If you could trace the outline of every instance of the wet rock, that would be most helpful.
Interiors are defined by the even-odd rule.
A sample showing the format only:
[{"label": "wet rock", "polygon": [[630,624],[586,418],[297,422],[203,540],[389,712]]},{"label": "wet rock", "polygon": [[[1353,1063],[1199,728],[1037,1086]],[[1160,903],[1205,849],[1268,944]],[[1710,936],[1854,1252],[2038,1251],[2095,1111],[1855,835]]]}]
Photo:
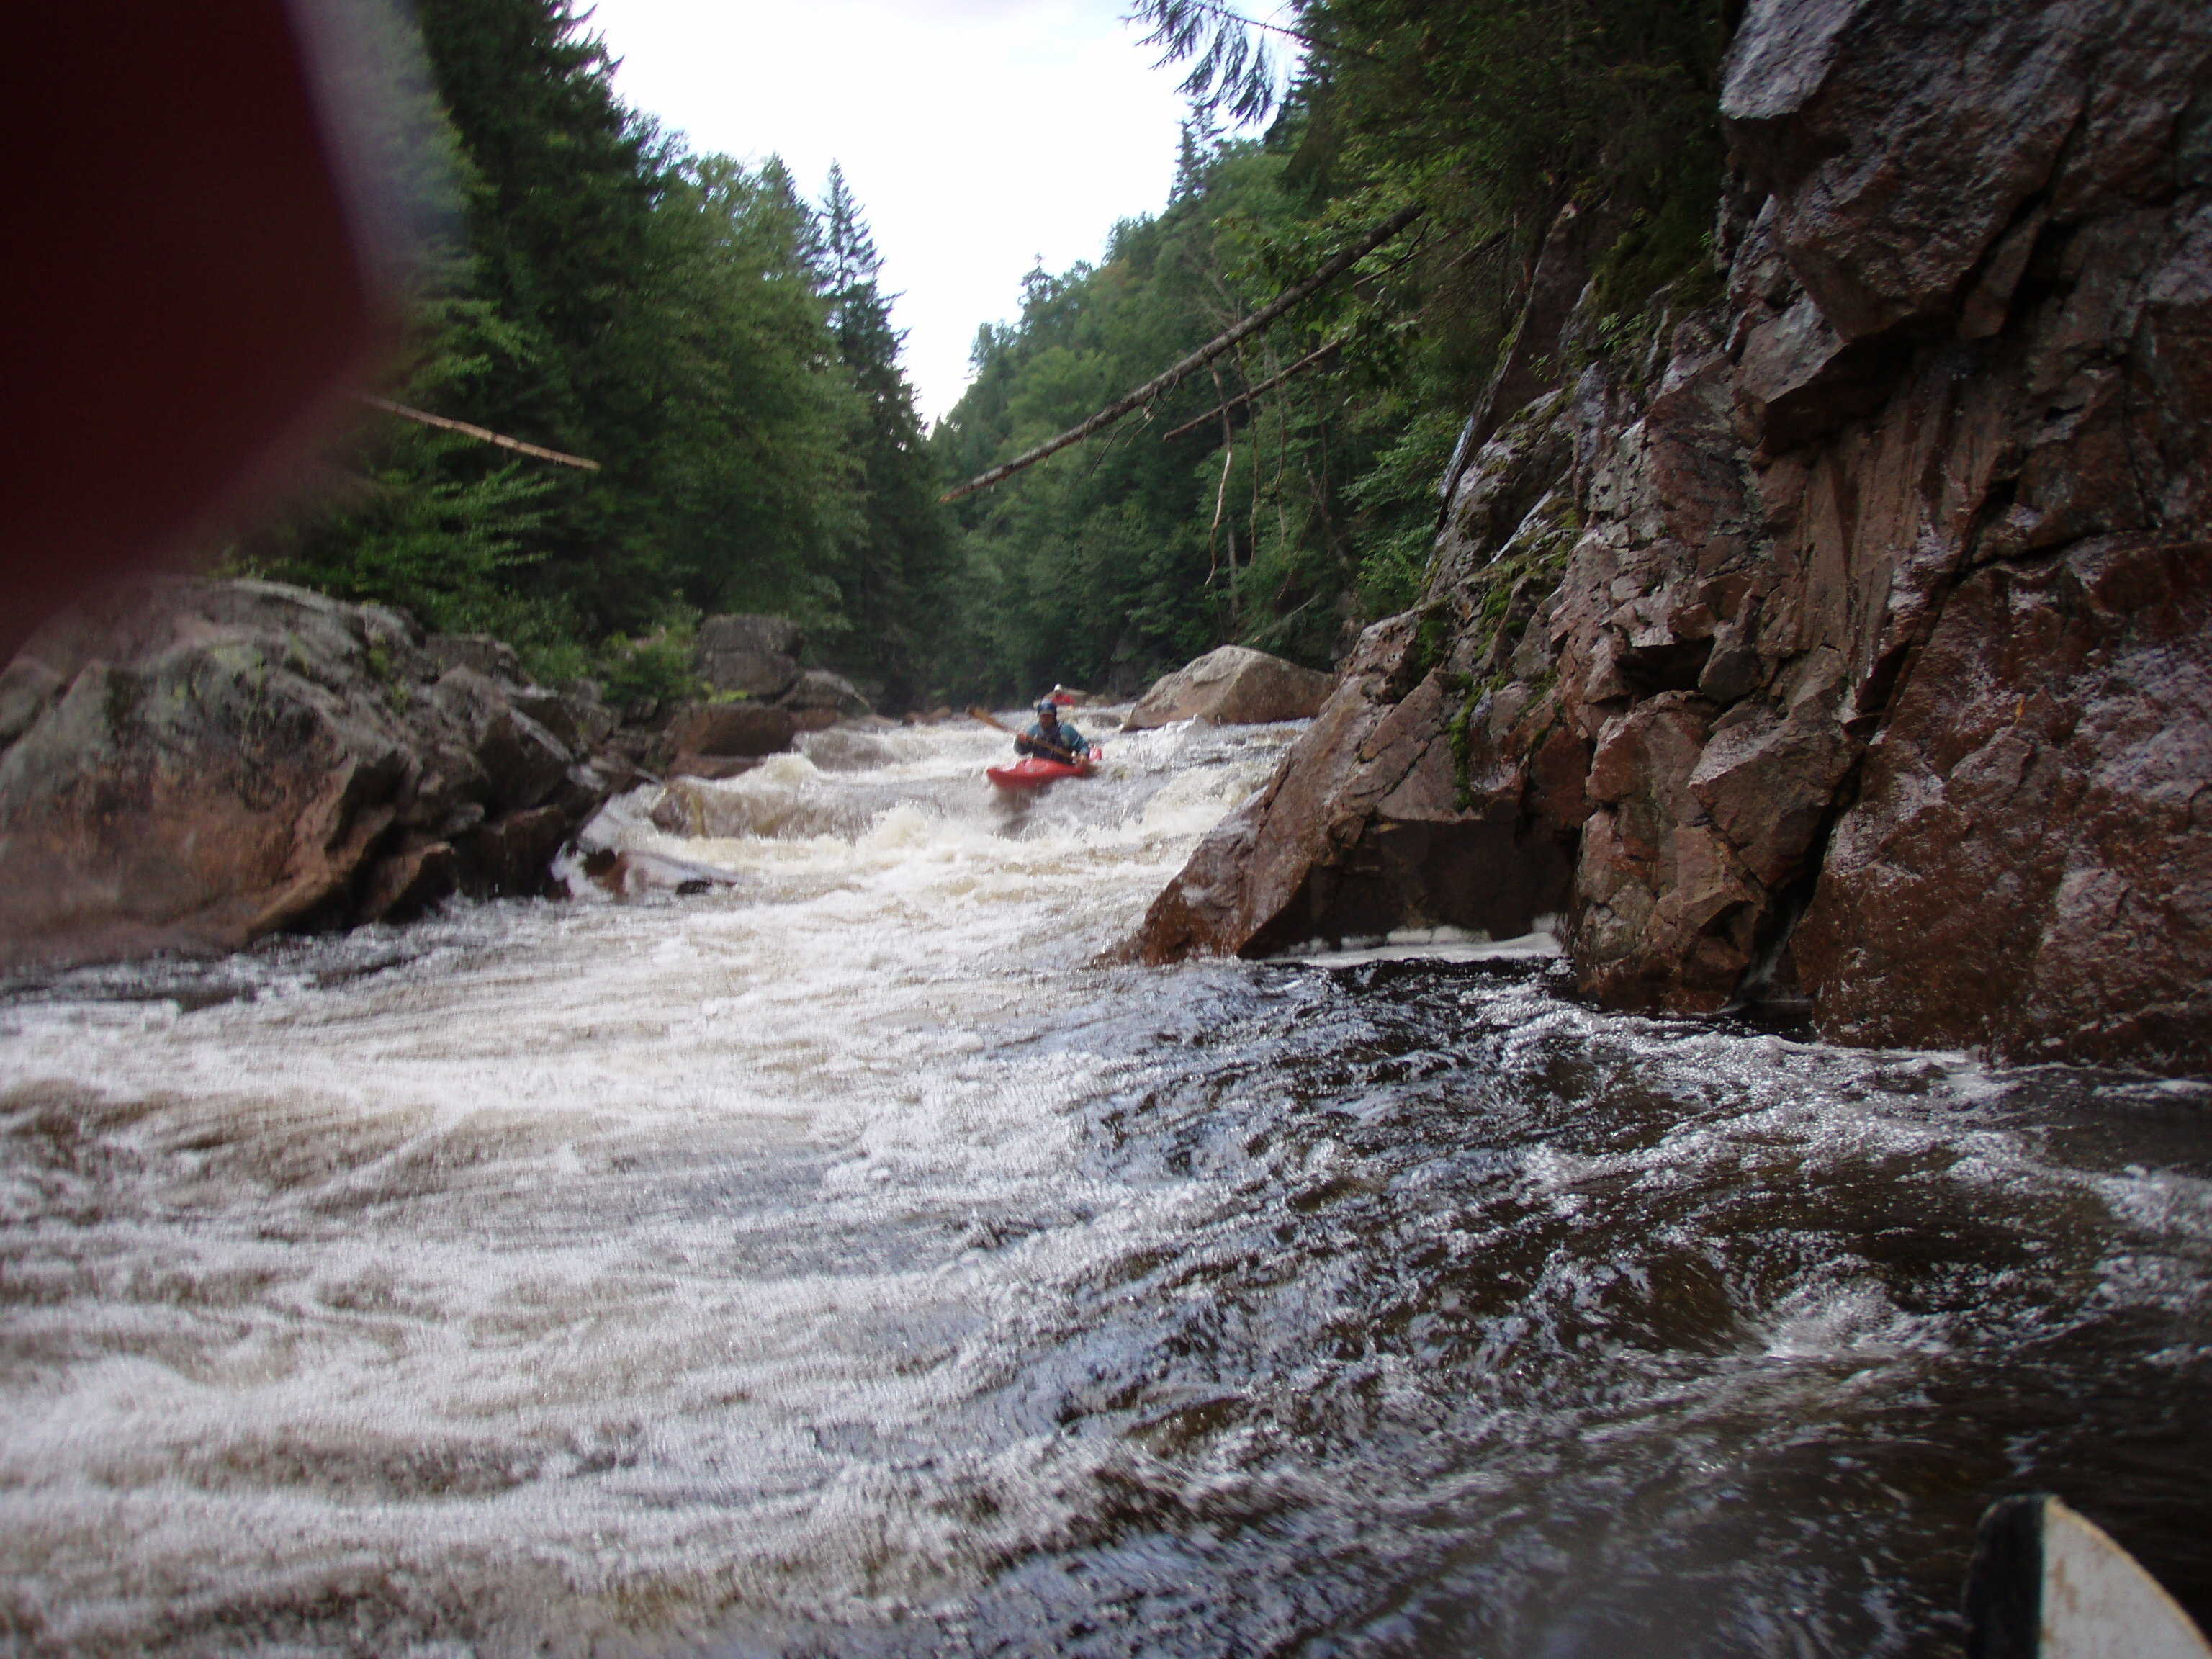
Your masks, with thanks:
[{"label": "wet rock", "polygon": [[452,844],[447,841],[412,839],[369,866],[361,885],[360,908],[382,921],[402,921],[413,918],[456,890],[460,880],[459,860]]},{"label": "wet rock", "polygon": [[1524,847],[1529,830],[1511,789],[1471,796],[1463,792],[1448,725],[1451,694],[1440,672],[1421,672],[1423,617],[1412,613],[1370,627],[1322,713],[1291,748],[1275,779],[1204,840],[1188,866],[1155,902],[1123,953],[1132,959],[1159,963],[1193,954],[1261,956],[1310,940],[1367,937],[1407,926],[1474,927],[1500,936],[1523,934],[1564,899],[1566,866],[1558,849]]},{"label": "wet rock", "polygon": [[2155,8],[2046,3],[1989,9],[1911,0],[1871,4],[1753,0],[1740,27],[1727,68],[1721,106],[1736,163],[1778,204],[1773,232],[1784,259],[1842,338],[1855,341],[1948,308],[1978,264],[2029,198],[2049,184],[2088,97],[2091,70],[2102,40],[2128,27],[2122,14]]},{"label": "wet rock", "polygon": [[1754,876],[1770,890],[1780,890],[1800,873],[1840,784],[1856,758],[1856,746],[1835,721],[1832,709],[1808,702],[1785,718],[1758,704],[1746,702],[1717,724],[1686,781],[1687,791]]},{"label": "wet rock", "polygon": [[763,763],[763,757],[727,757],[679,755],[668,768],[668,775],[672,778],[687,777],[718,781],[741,776],[757,769]]},{"label": "wet rock", "polygon": [[1727,1004],[1754,949],[1750,913],[1759,898],[1727,841],[1705,823],[1691,785],[1710,733],[1711,709],[1692,694],[1676,690],[1645,701],[1609,720],[1597,738],[1585,787],[1594,809],[1585,824],[1576,875],[1571,950],[1586,986],[1608,1000],[1682,1011],[1711,1011]]},{"label": "wet rock", "polygon": [[751,757],[789,750],[796,730],[791,712],[772,704],[747,701],[689,705],[677,714],[669,725],[666,741],[678,759],[671,763],[680,768],[685,761],[702,757]]},{"label": "wet rock", "polygon": [[1991,1047],[2018,1056],[2086,1059],[2183,1072],[2212,1068],[2212,545],[2118,538],[2086,544],[2053,560],[1979,569],[1954,594],[1881,736],[1868,752],[1859,799],[1838,821],[1812,907],[1791,947],[1823,1027],[1850,1041]]},{"label": "wet rock", "polygon": [[881,739],[856,730],[836,728],[810,735],[801,747],[807,759],[824,771],[855,771],[872,769],[889,764],[896,757],[893,747]]},{"label": "wet rock", "polygon": [[1844,341],[1827,322],[1809,295],[1800,294],[1779,313],[1754,324],[1745,341],[1736,378],[1743,396],[1757,408],[1766,443],[1776,450],[1791,448],[1829,432],[1846,420],[1880,404],[1886,392],[1881,354]]},{"label": "wet rock", "polygon": [[1126,730],[1145,730],[1192,719],[1218,724],[1261,724],[1311,718],[1330,694],[1331,677],[1244,647],[1227,646],[1209,653],[1154,684],[1126,721]]},{"label": "wet rock", "polygon": [[732,839],[817,833],[847,826],[850,821],[836,816],[837,809],[807,790],[781,787],[721,787],[720,781],[691,778],[672,779],[654,800],[647,816],[654,826],[666,834],[690,838]]},{"label": "wet rock", "polygon": [[[1567,912],[1565,936],[1584,989],[1619,1006],[1703,1010],[1802,982],[1823,1031],[1850,1041],[1984,1045],[2000,1053],[2201,1070],[2212,1042],[2201,905],[2209,837],[2197,790],[2211,707],[2198,687],[2212,483],[2212,12],[2148,0],[2051,0],[2004,10],[1907,1],[1753,0],[1730,55],[1723,111],[1738,179],[1719,221],[1727,300],[1686,316],[1653,314],[1516,411],[1480,409],[1447,480],[1448,502],[1419,610],[1374,635],[1273,783],[1202,846],[1130,946],[1151,961],[1451,919],[1493,930],[1540,904]],[[1589,345],[1598,333],[1571,314],[1558,336]]]},{"label": "wet rock", "polygon": [[703,619],[696,635],[696,665],[699,677],[715,690],[742,693],[752,697],[773,699],[784,694],[799,677],[804,635],[797,624],[781,617],[754,615],[720,615]]},{"label": "wet rock", "polygon": [[282,928],[336,926],[410,914],[451,891],[542,891],[558,842],[630,774],[617,759],[580,755],[517,706],[503,683],[465,665],[444,668],[404,617],[267,582],[171,581],[137,584],[97,599],[40,633],[7,672],[15,736],[0,757],[0,969],[45,968],[167,951],[224,952]]},{"label": "wet rock", "polygon": [[743,884],[738,874],[708,865],[660,853],[633,849],[597,848],[581,855],[574,866],[577,875],[600,890],[620,898],[633,898],[657,893],[692,896]]}]

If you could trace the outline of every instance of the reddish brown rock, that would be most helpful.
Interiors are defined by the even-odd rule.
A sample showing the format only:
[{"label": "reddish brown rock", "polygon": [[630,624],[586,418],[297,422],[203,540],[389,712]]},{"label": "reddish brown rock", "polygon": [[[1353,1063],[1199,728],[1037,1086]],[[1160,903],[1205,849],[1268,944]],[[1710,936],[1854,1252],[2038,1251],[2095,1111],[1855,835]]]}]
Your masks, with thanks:
[{"label": "reddish brown rock", "polygon": [[2032,196],[2048,185],[2089,100],[2105,44],[2148,12],[2183,26],[2183,6],[2045,3],[1990,8],[1919,0],[1854,5],[1838,0],[1754,0],[1738,33],[1721,102],[1735,161],[1779,205],[1775,234],[1792,270],[1843,339],[1856,340],[1951,307],[1974,268]]},{"label": "reddish brown rock", "polygon": [[360,884],[358,903],[361,913],[386,921],[402,921],[413,918],[456,890],[461,879],[460,862],[449,842],[412,840],[372,865]]},{"label": "reddish brown rock", "polygon": [[1314,717],[1330,694],[1332,678],[1247,647],[1227,646],[1211,652],[1155,683],[1128,717],[1124,729],[1145,730],[1191,719],[1214,724],[1265,724]]},{"label": "reddish brown rock", "polygon": [[1791,947],[1823,1026],[1850,1041],[1996,1047],[2008,1054],[2095,1059],[2176,1071],[2212,1068],[2212,545],[2127,539],[2091,544],[2042,562],[1979,570],[1951,599],[1879,740],[1869,750],[1859,801],[1838,823],[1813,905]]},{"label": "reddish brown rock", "polygon": [[1611,1001],[1686,1011],[1711,1011],[1728,1001],[1752,953],[1751,915],[1761,895],[1745,877],[1727,842],[1698,820],[1702,814],[1689,786],[1705,745],[1711,710],[1692,692],[1673,691],[1646,700],[1607,722],[1595,746],[1586,788],[1595,810],[1584,826],[1575,881],[1575,920],[1570,944],[1586,986]]},{"label": "reddish brown rock", "polygon": [[1567,863],[1558,846],[1523,847],[1533,830],[1519,807],[1517,774],[1499,792],[1467,793],[1448,730],[1452,697],[1439,671],[1421,673],[1422,617],[1410,614],[1370,628],[1315,724],[1293,744],[1273,782],[1211,833],[1177,879],[1158,897],[1125,954],[1155,963],[1191,954],[1267,954],[1305,941],[1367,937],[1402,927],[1459,926],[1509,937],[1526,933],[1564,900]]},{"label": "reddish brown rock", "polygon": [[[2212,11],[2163,0],[2045,0],[2005,9],[1918,0],[1752,0],[1731,56],[1723,107],[1741,185],[1719,219],[1727,301],[1685,316],[1654,310],[1573,380],[1512,410],[1480,409],[1447,480],[1449,501],[1419,610],[1379,629],[1271,787],[1207,842],[1148,919],[1141,954],[1277,949],[1302,939],[1447,920],[1479,927],[1556,904],[1584,988],[1620,1006],[1705,1010],[1803,981],[1823,1031],[1852,1041],[1978,1044],[1998,1053],[2199,1070],[2212,1062],[2206,894],[2212,891],[2212,699],[2205,696],[2203,588],[2212,489]],[[1594,337],[1576,318],[1515,340],[1516,361],[1558,366]]]},{"label": "reddish brown rock", "polygon": [[669,724],[667,743],[678,757],[678,769],[695,757],[754,757],[789,750],[798,728],[789,710],[756,701],[692,704],[679,711]]}]

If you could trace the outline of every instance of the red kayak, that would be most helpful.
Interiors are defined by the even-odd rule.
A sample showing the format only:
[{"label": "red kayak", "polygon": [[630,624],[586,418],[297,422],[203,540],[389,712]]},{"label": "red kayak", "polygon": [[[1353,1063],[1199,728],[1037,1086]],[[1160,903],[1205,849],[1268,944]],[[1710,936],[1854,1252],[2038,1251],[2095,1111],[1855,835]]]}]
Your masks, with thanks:
[{"label": "red kayak", "polygon": [[1090,775],[1094,770],[1100,754],[1096,749],[1077,763],[1071,764],[1035,755],[1024,757],[1010,766],[987,769],[987,776],[994,785],[1006,790],[1032,790],[1062,779]]}]

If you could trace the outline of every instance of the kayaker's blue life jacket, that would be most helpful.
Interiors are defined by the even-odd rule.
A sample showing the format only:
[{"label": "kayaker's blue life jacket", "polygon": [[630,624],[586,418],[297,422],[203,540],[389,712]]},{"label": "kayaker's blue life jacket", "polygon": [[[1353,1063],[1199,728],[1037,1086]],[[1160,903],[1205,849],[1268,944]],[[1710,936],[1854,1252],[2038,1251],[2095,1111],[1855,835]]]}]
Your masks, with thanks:
[{"label": "kayaker's blue life jacket", "polygon": [[1058,722],[1055,734],[1047,734],[1041,720],[1034,723],[1016,738],[1017,753],[1026,755],[1036,753],[1054,758],[1050,751],[1036,745],[1049,744],[1066,753],[1080,757],[1090,753],[1091,744],[1076,729],[1065,721]]}]

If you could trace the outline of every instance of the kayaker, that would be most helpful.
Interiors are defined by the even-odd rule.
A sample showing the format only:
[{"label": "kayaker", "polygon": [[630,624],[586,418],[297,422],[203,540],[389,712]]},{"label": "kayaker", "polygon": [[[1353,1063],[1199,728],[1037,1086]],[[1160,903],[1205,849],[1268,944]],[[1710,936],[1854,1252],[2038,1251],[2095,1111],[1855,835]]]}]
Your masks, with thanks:
[{"label": "kayaker", "polygon": [[1016,738],[1017,752],[1024,756],[1035,755],[1073,763],[1091,753],[1091,744],[1074,727],[1060,721],[1059,705],[1048,696],[1036,704],[1036,722]]}]

